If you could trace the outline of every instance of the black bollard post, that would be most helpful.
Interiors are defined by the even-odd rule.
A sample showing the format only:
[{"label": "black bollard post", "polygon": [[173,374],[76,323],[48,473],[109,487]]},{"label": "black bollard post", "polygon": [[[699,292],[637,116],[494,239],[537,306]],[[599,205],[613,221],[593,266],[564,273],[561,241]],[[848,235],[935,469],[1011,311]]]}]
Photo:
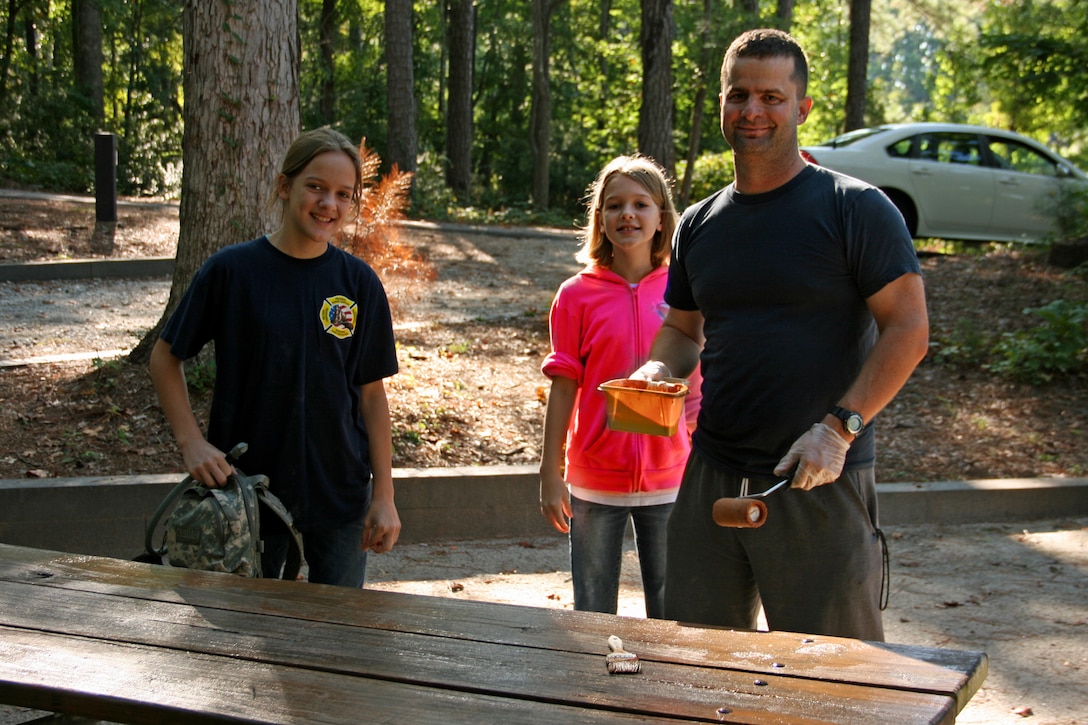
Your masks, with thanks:
[{"label": "black bollard post", "polygon": [[116,135],[106,132],[96,132],[95,137],[95,180],[96,202],[96,222],[117,222],[116,167]]}]

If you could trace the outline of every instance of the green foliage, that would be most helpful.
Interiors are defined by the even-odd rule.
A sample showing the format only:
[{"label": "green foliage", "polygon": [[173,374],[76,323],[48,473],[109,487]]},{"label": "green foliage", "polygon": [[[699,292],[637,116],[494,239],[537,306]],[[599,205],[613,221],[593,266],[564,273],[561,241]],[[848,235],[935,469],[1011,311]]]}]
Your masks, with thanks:
[{"label": "green foliage", "polygon": [[[696,159],[690,200],[694,202],[704,198],[730,184],[735,177],[735,173],[732,154],[728,152],[706,153],[701,155]],[[683,164],[677,173],[682,177],[684,173]]]},{"label": "green foliage", "polygon": [[1033,314],[1043,321],[1029,329],[1003,334],[992,350],[997,359],[989,368],[999,374],[1027,383],[1042,384],[1063,376],[1083,375],[1088,373],[1088,305],[1076,305],[1063,300],[1057,300],[1043,307],[1025,309],[1024,314]]},{"label": "green foliage", "polygon": [[[925,120],[968,121],[1008,127],[1052,144],[1080,166],[1088,166],[1088,4],[1080,0],[998,1],[889,0],[873,6],[867,123]],[[474,98],[474,180],[470,204],[458,206],[446,190],[440,162],[445,149],[447,71],[445,3],[414,3],[414,72],[420,173],[413,198],[416,216],[518,222],[534,216],[528,211],[532,172],[529,126],[533,42],[526,0],[478,1]],[[640,0],[568,0],[555,4],[551,26],[551,80],[552,130],[549,196],[554,215],[567,225],[582,213],[584,191],[598,169],[614,155],[636,151],[641,87]],[[89,104],[72,93],[71,3],[30,2],[0,5],[0,23],[15,8],[13,45],[0,86],[0,182],[61,191],[89,191],[93,184],[93,131]],[[105,130],[118,134],[118,189],[123,194],[175,195],[180,183],[182,79],[181,3],[171,0],[99,0],[103,22]],[[329,118],[322,111],[323,68],[319,22],[324,0],[300,0],[300,113],[304,128],[330,123],[382,153],[386,146],[387,111],[383,0],[339,0],[333,50],[334,110]],[[716,95],[721,53],[743,27],[777,24],[773,3],[762,3],[759,18],[743,12],[740,3],[717,3],[708,33],[703,33],[703,2],[674,2],[674,140],[679,160],[687,157],[697,84],[707,82],[692,199],[701,198],[733,177],[718,126]],[[849,4],[838,0],[801,0],[795,4],[791,29],[809,51],[814,111],[800,130],[802,144],[825,141],[842,131],[849,32]],[[37,33],[28,47],[28,27]]]},{"label": "green foliage", "polygon": [[[181,129],[180,120],[181,54],[180,9],[172,0],[144,0],[138,3],[104,0],[99,3],[103,27],[103,79],[105,122],[100,126],[93,116],[90,100],[73,91],[71,10],[67,3],[35,3],[11,4],[21,11],[12,27],[33,26],[36,34],[15,33],[7,76],[3,80],[3,111],[0,115],[0,183],[56,191],[84,193],[94,190],[94,133],[104,130],[118,134],[118,191],[123,194],[175,194],[180,184]],[[0,17],[5,23],[10,20],[4,12]],[[28,46],[28,36],[36,41]]]},{"label": "green foliage", "polygon": [[203,352],[198,359],[187,361],[185,365],[185,374],[187,386],[190,393],[198,395],[211,392],[214,387],[216,376],[216,365],[208,352]]},{"label": "green foliage", "polygon": [[992,339],[989,333],[979,329],[972,320],[958,320],[951,334],[937,340],[936,352],[934,358],[938,363],[968,367],[977,367],[985,364],[992,344]]},{"label": "green foliage", "polygon": [[993,98],[994,115],[991,121],[1031,135],[1051,140],[1058,150],[1083,163],[1088,159],[1088,151],[1084,146],[1088,124],[1088,44],[1085,39],[1088,32],[1088,5],[1080,0],[1052,0],[1048,2],[991,2],[982,18],[977,65],[972,69],[974,76],[984,78]]},{"label": "green foliage", "polygon": [[813,99],[813,109],[805,123],[798,129],[802,145],[822,142],[839,135],[843,130],[846,89],[846,73],[849,43],[848,6],[843,3],[810,3],[795,8],[793,33],[805,48],[809,59],[810,72],[808,93]]},{"label": "green foliage", "polygon": [[336,99],[332,117],[327,118],[322,115],[320,105],[324,76],[320,54],[319,20],[323,4],[322,0],[300,0],[300,110],[303,129],[332,124],[352,139],[366,138],[368,147],[381,151],[385,148],[387,110],[383,37],[384,30],[383,17],[384,2],[380,0],[353,0],[337,3],[338,19],[334,50],[333,77]]},{"label": "green foliage", "polygon": [[17,106],[11,115],[0,121],[0,178],[19,187],[40,188],[65,192],[86,192],[92,188],[94,176],[94,158],[93,135],[95,131],[87,100],[68,93],[54,93],[47,85],[33,103]]},{"label": "green foliage", "polygon": [[1049,236],[1047,241],[1054,242],[1088,239],[1088,188],[1070,183],[1058,184],[1058,189],[1052,200],[1052,205],[1046,211],[1054,220],[1054,230]]},{"label": "green foliage", "polygon": [[437,221],[448,221],[456,218],[456,199],[451,189],[445,185],[444,170],[445,162],[443,157],[432,151],[425,151],[418,156],[413,189],[413,205],[410,212],[415,217]]}]

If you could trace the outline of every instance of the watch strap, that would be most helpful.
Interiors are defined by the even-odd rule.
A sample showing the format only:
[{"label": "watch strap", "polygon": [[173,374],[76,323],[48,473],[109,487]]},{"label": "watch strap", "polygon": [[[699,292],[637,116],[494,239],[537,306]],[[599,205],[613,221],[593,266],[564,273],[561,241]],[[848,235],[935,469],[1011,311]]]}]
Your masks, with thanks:
[{"label": "watch strap", "polygon": [[[840,406],[835,406],[831,409],[830,413],[840,420],[843,424],[844,431],[850,433],[856,437],[860,435],[864,431],[866,427],[864,419],[859,413],[847,409]],[[856,432],[848,430],[846,426],[847,420],[852,417],[856,417],[862,423]]]}]

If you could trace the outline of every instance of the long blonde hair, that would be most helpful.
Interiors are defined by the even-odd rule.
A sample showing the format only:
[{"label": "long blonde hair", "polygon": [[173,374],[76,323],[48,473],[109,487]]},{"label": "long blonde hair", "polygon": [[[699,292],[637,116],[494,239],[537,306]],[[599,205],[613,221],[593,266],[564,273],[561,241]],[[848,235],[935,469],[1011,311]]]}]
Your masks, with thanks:
[{"label": "long blonde hair", "polygon": [[618,175],[626,176],[642,186],[661,210],[661,229],[656,232],[651,248],[651,260],[654,268],[668,263],[671,243],[678,216],[671,194],[670,185],[666,171],[649,157],[636,154],[631,156],[618,156],[605,165],[587,189],[587,204],[586,225],[579,230],[582,243],[576,257],[579,262],[609,269],[613,258],[613,245],[604,232],[600,214],[605,190],[609,180]]}]

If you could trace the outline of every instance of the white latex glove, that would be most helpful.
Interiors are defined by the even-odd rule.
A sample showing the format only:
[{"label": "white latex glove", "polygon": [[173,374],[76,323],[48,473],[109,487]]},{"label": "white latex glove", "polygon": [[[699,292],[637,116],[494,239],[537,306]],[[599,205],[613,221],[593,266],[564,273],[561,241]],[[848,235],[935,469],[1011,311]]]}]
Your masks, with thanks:
[{"label": "white latex glove", "polygon": [[824,423],[820,422],[815,424],[794,443],[786,455],[775,468],[774,472],[779,475],[786,475],[796,466],[796,471],[792,476],[791,488],[798,488],[808,490],[837,480],[843,469],[850,443]]},{"label": "white latex glove", "polygon": [[651,360],[644,364],[630,375],[629,379],[652,381],[660,380],[672,377],[669,369],[663,362]]}]

